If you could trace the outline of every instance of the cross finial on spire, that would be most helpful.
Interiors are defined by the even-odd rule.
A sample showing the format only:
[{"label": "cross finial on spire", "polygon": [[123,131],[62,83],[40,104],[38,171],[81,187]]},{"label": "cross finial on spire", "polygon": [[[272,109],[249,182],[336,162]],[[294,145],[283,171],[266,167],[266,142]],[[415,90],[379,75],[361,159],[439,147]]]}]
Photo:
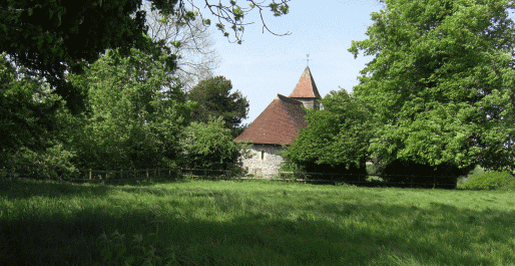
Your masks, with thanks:
[{"label": "cross finial on spire", "polygon": [[307,56],[307,66],[309,66],[309,56],[310,54],[305,55]]}]

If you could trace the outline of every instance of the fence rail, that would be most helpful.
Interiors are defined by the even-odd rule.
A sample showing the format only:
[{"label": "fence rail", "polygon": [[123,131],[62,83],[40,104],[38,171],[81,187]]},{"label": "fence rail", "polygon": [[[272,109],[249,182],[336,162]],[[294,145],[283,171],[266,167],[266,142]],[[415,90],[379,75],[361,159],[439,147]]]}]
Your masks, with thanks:
[{"label": "fence rail", "polygon": [[112,170],[106,170],[84,169],[79,169],[79,173],[77,175],[76,180],[97,180],[120,179],[120,180],[127,179],[137,179],[160,178],[177,178],[177,171],[171,169],[161,168],[157,168],[155,169],[148,169]]},{"label": "fence rail", "polygon": [[166,168],[138,169],[105,170],[93,169],[76,169],[75,171],[67,173],[59,173],[55,171],[46,171],[47,166],[38,164],[21,164],[7,168],[0,168],[0,177],[17,178],[50,179],[60,179],[72,181],[86,181],[127,180],[141,180],[153,178],[168,179],[177,179],[186,176],[199,179],[226,179],[238,177],[241,173],[239,172],[227,170],[200,169],[182,168],[178,169]]},{"label": "fence rail", "polygon": [[[228,170],[198,169],[183,168],[179,169],[160,168],[150,169],[131,169],[111,170],[79,169],[74,173],[61,176],[57,173],[53,176],[42,175],[41,170],[46,166],[25,164],[7,169],[0,169],[0,176],[42,179],[63,179],[73,181],[89,182],[113,180],[148,180],[152,178],[175,180],[185,177],[214,180],[225,179],[237,179],[241,180],[257,178],[246,176],[242,173]],[[336,183],[341,182],[354,185],[371,186],[391,186],[414,187],[433,187],[456,188],[456,178],[444,176],[391,175],[348,174],[334,173],[294,172],[280,172],[276,177],[266,178],[277,181],[291,181],[315,183]]]},{"label": "fence rail", "polygon": [[320,183],[329,183],[342,182],[354,185],[377,186],[389,186],[412,187],[422,187],[455,188],[457,184],[457,176],[423,175],[393,175],[359,174],[324,173],[310,172],[280,172],[278,178],[275,180],[290,180],[303,182]]}]

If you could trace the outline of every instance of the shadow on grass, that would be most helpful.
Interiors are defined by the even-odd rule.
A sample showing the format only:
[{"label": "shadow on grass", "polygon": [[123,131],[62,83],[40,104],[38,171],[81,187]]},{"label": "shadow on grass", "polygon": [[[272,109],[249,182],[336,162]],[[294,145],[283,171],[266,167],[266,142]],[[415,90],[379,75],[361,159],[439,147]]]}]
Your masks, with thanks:
[{"label": "shadow on grass", "polygon": [[3,180],[0,183],[0,195],[12,199],[25,199],[37,196],[51,198],[58,198],[78,196],[95,197],[105,195],[114,188],[118,189],[123,188],[127,191],[136,191],[136,189],[131,189],[130,186],[137,186],[139,191],[146,190],[150,192],[156,190],[150,187],[158,184],[175,183],[188,182],[184,179],[176,179],[172,180],[168,179],[129,180],[110,180],[107,182],[100,180],[96,182],[91,182],[87,181],[83,182],[55,181],[27,179],[21,179]]},{"label": "shadow on grass", "polygon": [[105,195],[111,188],[104,186],[86,186],[67,182],[25,179],[12,179],[14,180],[4,181],[3,184],[0,188],[0,195],[5,197],[8,199],[25,199],[38,196],[52,199],[65,197],[78,196],[82,195],[90,197]]},{"label": "shadow on grass", "polygon": [[[126,263],[140,265],[146,262],[153,264],[200,265],[389,265],[400,264],[437,265],[498,265],[515,261],[515,233],[510,229],[515,222],[515,213],[488,209],[484,211],[456,208],[445,204],[431,203],[428,208],[399,205],[355,203],[325,203],[321,200],[296,211],[290,211],[270,205],[266,210],[245,210],[229,219],[222,221],[218,218],[228,213],[215,213],[198,216],[199,207],[182,205],[177,202],[163,202],[150,209],[126,207],[125,211],[108,206],[104,208],[86,206],[72,213],[54,212],[42,213],[35,210],[23,210],[15,218],[4,213],[0,215],[0,265],[120,265]],[[38,193],[45,187],[54,192],[61,189],[70,194],[95,193],[100,196],[105,193],[105,187],[85,187],[62,184],[52,184],[38,187]],[[213,197],[216,205],[219,198]],[[170,208],[169,204],[175,204],[174,208]]]}]

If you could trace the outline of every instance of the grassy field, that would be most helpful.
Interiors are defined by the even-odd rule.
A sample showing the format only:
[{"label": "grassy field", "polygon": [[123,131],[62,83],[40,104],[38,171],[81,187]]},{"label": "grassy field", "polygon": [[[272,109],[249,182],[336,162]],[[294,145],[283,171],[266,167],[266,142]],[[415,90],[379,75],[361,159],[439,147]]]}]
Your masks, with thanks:
[{"label": "grassy field", "polygon": [[330,186],[264,181],[195,181],[133,186],[78,185],[39,181],[21,181],[0,184],[0,265],[269,265],[515,265],[515,193],[507,191],[467,191],[384,188],[363,188],[343,186]]}]

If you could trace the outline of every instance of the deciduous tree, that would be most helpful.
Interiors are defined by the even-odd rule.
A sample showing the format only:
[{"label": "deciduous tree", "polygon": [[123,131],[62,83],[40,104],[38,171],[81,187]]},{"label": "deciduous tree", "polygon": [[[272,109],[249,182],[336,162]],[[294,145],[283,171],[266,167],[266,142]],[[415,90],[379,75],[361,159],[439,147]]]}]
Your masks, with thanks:
[{"label": "deciduous tree", "polygon": [[226,128],[222,117],[211,119],[208,123],[198,122],[192,122],[184,131],[181,141],[182,153],[182,165],[187,168],[215,170],[233,170],[237,169],[240,156],[244,150],[244,144],[235,142],[230,130]]},{"label": "deciduous tree", "polygon": [[[145,22],[146,18],[142,4],[142,0],[127,0],[55,1],[39,0],[29,1],[8,0],[0,2],[0,36],[0,52],[5,52],[18,64],[32,70],[40,71],[51,85],[57,87],[57,93],[69,101],[76,95],[82,93],[68,83],[64,76],[66,72],[73,72],[80,73],[83,67],[94,62],[105,50],[118,48],[120,52],[128,54],[131,48],[145,50],[148,46],[148,39],[144,37],[146,30]],[[232,0],[225,4],[217,1],[213,4],[206,0],[205,4],[218,20],[216,27],[222,31],[224,35],[229,36],[229,29],[233,31],[236,40],[240,40],[246,24],[244,18],[247,13],[256,10],[261,13],[265,8],[270,10],[274,15],[280,15],[288,13],[288,0],[258,2],[253,0],[245,1],[245,5],[250,4],[250,6],[241,6]],[[180,23],[188,23],[201,15],[193,0],[152,0],[151,9],[160,11],[163,16],[175,16]],[[209,19],[201,19],[204,23],[209,24]]]},{"label": "deciduous tree", "polygon": [[178,140],[183,127],[187,124],[189,114],[191,110],[185,102],[183,91],[176,86],[172,77],[168,74],[164,58],[155,58],[151,55],[132,48],[130,56],[124,56],[116,50],[110,50],[81,75],[75,75],[70,78],[75,84],[87,92],[87,110],[83,118],[79,118],[77,129],[72,133],[79,160],[79,166],[100,169],[115,169],[165,167],[174,166],[176,156],[179,151]]},{"label": "deciduous tree", "polygon": [[512,1],[502,0],[433,0],[420,1],[400,0],[385,0],[386,8],[378,13],[372,13],[373,24],[367,30],[368,39],[353,42],[350,50],[356,57],[360,51],[374,57],[361,72],[359,83],[354,89],[355,94],[362,99],[381,121],[371,145],[371,150],[376,157],[381,159],[387,164],[396,160],[437,167],[441,165],[462,168],[476,164],[493,169],[513,168],[514,152],[513,148],[514,124],[515,77],[513,55],[515,44],[515,26],[508,13],[513,7]]},{"label": "deciduous tree", "polygon": [[306,117],[307,123],[307,127],[301,130],[291,146],[286,149],[284,157],[287,161],[295,163],[310,172],[356,173],[365,172],[365,164],[367,157],[367,152],[369,145],[369,141],[372,136],[374,124],[370,113],[359,100],[342,89],[338,91],[331,91],[321,102],[324,108],[318,111],[311,110]]},{"label": "deciduous tree", "polygon": [[237,136],[240,132],[239,128],[243,119],[247,118],[247,116],[249,109],[249,102],[238,90],[232,91],[232,85],[231,81],[222,76],[218,76],[202,81],[190,90],[186,97],[191,101],[197,103],[197,105],[192,112],[192,121],[207,123],[214,118],[222,117],[226,128],[230,129],[234,136]]},{"label": "deciduous tree", "polygon": [[59,101],[59,97],[51,94],[51,89],[48,83],[35,74],[25,68],[14,65],[5,53],[0,55],[0,175],[7,174],[23,169],[26,175],[32,172],[34,178],[49,177],[54,178],[66,171],[73,168],[70,162],[74,154],[64,149],[62,143],[65,139],[61,131],[63,127],[63,120],[67,115],[63,105]]},{"label": "deciduous tree", "polygon": [[171,53],[176,55],[177,59],[177,68],[173,75],[179,78],[186,92],[199,82],[213,76],[213,71],[217,68],[220,63],[220,58],[214,48],[214,42],[209,25],[204,24],[202,20],[198,19],[185,23],[181,22],[177,16],[164,16],[157,10],[151,10],[151,2],[145,1],[144,7],[147,12],[147,16],[148,34],[153,42],[163,42],[171,49]]}]

